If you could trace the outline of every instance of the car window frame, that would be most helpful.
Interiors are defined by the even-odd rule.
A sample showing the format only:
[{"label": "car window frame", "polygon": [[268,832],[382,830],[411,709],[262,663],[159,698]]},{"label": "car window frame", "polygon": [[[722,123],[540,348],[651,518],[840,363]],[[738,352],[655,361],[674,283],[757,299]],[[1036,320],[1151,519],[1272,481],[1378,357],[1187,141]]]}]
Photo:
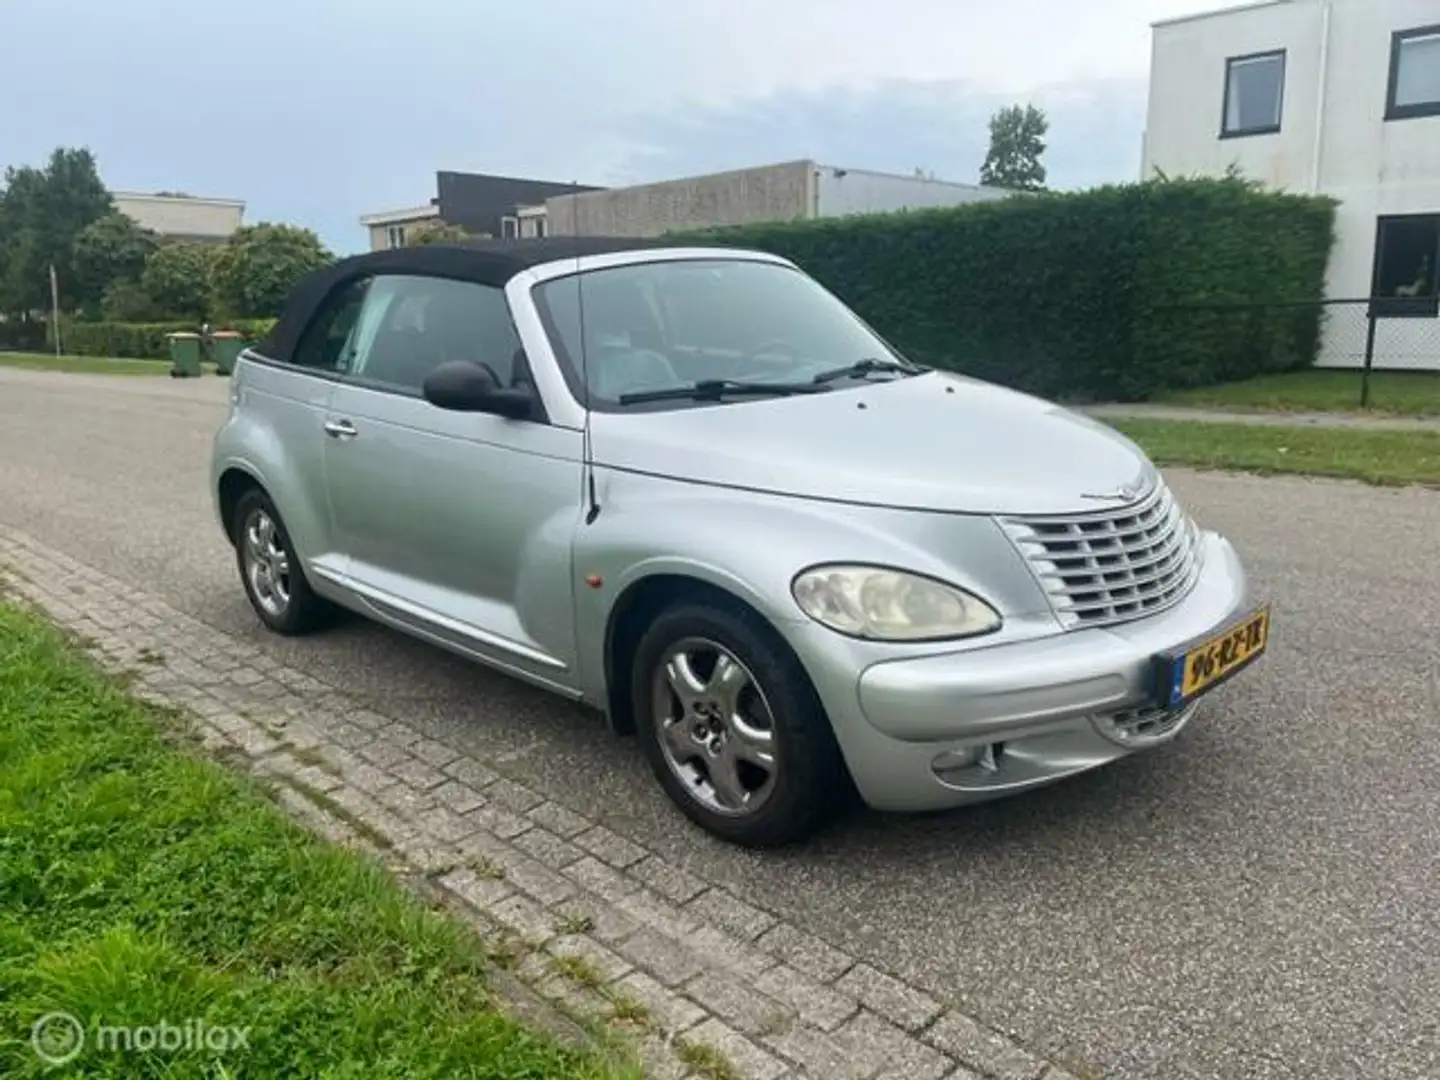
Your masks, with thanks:
[{"label": "car window frame", "polygon": [[[528,381],[532,393],[533,407],[531,416],[513,422],[528,422],[546,425],[551,425],[549,413],[534,377],[534,364],[526,347],[508,291],[504,286],[493,286],[464,277],[433,273],[410,272],[379,272],[364,276],[371,285],[384,278],[396,278],[450,282],[493,292],[499,296],[518,351],[522,354],[524,366],[530,377]],[[429,403],[420,388],[413,389],[385,381],[367,378],[362,374],[347,370],[336,373],[336,381],[368,391]],[[520,367],[516,363],[509,385],[513,386],[515,372]],[[362,321],[357,318],[352,334],[360,327]],[[337,290],[354,283],[354,279],[344,285],[337,286]],[[332,298],[327,295],[326,306]]]},{"label": "car window frame", "polygon": [[[375,275],[361,274],[338,282],[328,291],[298,336],[289,360],[281,360],[268,356],[262,356],[266,362],[296,372],[331,381],[341,381],[346,373],[342,367],[325,367],[304,363],[298,359],[318,328],[333,316],[342,297],[358,285],[364,285],[367,291]],[[362,296],[355,322],[351,326],[341,347],[341,358],[347,352],[359,318],[364,309],[365,300]]]}]

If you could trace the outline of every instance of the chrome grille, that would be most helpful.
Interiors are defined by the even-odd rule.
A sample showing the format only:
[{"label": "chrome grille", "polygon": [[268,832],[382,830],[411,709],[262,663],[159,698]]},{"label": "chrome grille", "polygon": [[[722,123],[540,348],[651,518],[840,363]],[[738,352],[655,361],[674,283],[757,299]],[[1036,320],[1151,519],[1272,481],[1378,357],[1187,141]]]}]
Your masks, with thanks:
[{"label": "chrome grille", "polygon": [[1031,566],[1048,597],[1055,614],[1067,628],[1119,623],[1164,610],[1184,597],[1198,577],[1197,531],[1158,476],[1153,491],[1126,507],[1079,515],[1009,517],[1000,522]]}]

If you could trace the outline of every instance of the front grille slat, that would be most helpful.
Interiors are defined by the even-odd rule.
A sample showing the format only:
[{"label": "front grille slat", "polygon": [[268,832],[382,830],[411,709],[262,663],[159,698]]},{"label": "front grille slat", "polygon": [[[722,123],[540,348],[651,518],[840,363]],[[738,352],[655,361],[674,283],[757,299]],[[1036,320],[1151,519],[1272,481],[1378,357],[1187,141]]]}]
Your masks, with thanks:
[{"label": "front grille slat", "polygon": [[1198,576],[1195,530],[1159,477],[1150,492],[1130,505],[1083,515],[1015,517],[1001,519],[1001,524],[1031,566],[1056,615],[1067,628],[1111,624],[1150,615],[1174,605],[1187,594]]}]

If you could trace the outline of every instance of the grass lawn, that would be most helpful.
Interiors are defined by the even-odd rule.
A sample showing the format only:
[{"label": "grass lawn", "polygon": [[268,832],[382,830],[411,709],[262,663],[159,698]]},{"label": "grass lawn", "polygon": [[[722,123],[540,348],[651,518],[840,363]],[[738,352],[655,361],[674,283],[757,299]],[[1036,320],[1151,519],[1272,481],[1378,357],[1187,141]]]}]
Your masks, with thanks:
[{"label": "grass lawn", "polygon": [[53,354],[0,352],[0,366],[49,371],[135,375],[168,375],[171,363],[163,360],[126,359],[86,356],[65,356],[57,357]]},{"label": "grass lawn", "polygon": [[[1278,411],[1319,411],[1350,412],[1359,411],[1361,376],[1360,371],[1312,369],[1293,373],[1263,376],[1248,380],[1215,386],[1167,393],[1152,399],[1159,404],[1209,408]],[[1374,372],[1371,376],[1370,412],[1408,415],[1440,414],[1440,373],[1418,372]]]},{"label": "grass lawn", "polygon": [[[290,821],[247,782],[160,735],[174,720],[127,697],[35,615],[0,603],[0,1077],[243,1078],[566,1080],[636,1080],[637,1071],[561,1048],[494,1011],[487,1000],[484,952],[471,931],[414,901],[372,861],[327,844]],[[100,1049],[101,1027],[162,1025],[185,1032],[221,1030],[223,1049]],[[32,1024],[56,1011],[73,1014],[86,1030],[84,1046],[68,1066],[48,1068],[32,1047]],[[245,1029],[243,1047],[229,1028]]]},{"label": "grass lawn", "polygon": [[1295,473],[1356,479],[1376,484],[1423,484],[1440,486],[1440,432],[1418,431],[1393,432],[1348,428],[1292,427],[1267,425],[1136,419],[1111,419],[1110,424],[1137,442],[1158,463],[1262,472]]}]

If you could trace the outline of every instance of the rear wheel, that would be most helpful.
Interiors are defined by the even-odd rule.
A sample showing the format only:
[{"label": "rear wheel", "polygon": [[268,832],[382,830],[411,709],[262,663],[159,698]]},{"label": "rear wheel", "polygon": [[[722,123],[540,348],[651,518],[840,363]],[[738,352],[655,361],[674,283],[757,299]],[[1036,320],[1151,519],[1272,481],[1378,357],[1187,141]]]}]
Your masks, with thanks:
[{"label": "rear wheel", "polygon": [[289,637],[304,634],[319,627],[331,613],[330,605],[311,591],[284,525],[270,498],[258,488],[243,494],[236,506],[233,529],[238,565],[242,582],[253,609],[269,629]]},{"label": "rear wheel", "polygon": [[671,798],[690,819],[719,838],[749,847],[775,847],[803,839],[833,818],[849,782],[830,725],[802,667],[769,625],[751,612],[700,602],[662,611],[637,645],[632,675],[632,692],[639,735],[653,771]]}]

